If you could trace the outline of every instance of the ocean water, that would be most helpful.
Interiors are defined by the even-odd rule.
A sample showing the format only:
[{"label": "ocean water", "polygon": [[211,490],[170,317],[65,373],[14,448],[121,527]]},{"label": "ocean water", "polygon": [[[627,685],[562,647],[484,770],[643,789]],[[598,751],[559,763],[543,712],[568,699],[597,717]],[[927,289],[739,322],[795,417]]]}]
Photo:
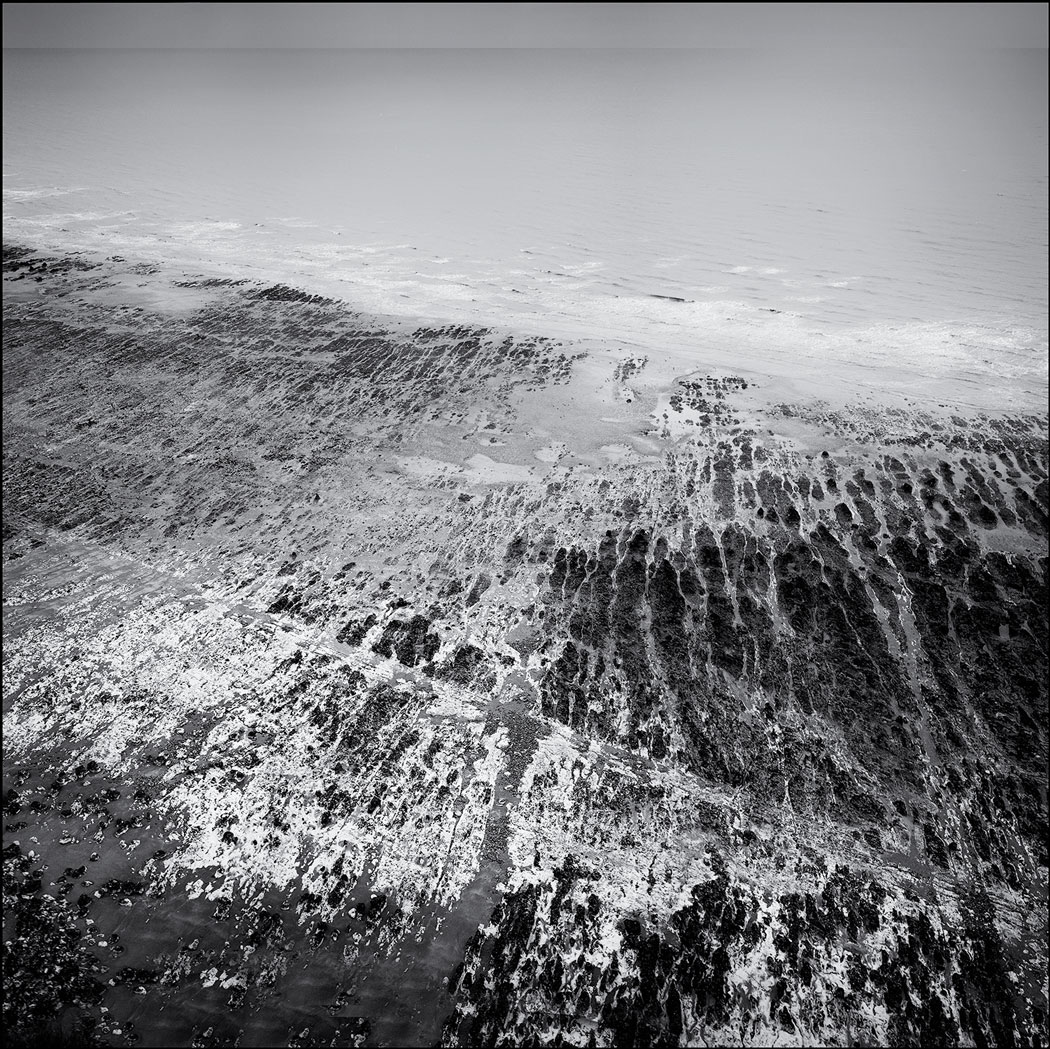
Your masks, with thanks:
[{"label": "ocean water", "polygon": [[1013,407],[1045,400],[1047,372],[1047,57],[1045,51],[816,50],[810,51],[4,51],[4,238],[175,262],[191,269],[281,280],[339,296],[372,312],[480,322],[540,333],[600,338],[654,353],[670,346],[701,361],[722,348],[816,367],[863,359],[905,385],[912,372],[964,385],[984,407],[995,405],[990,382]]}]

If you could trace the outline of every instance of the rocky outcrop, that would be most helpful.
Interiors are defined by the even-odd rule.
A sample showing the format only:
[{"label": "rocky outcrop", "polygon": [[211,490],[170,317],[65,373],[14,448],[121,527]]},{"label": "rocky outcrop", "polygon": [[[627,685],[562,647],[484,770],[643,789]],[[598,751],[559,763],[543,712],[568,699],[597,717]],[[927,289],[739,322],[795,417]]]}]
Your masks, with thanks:
[{"label": "rocky outcrop", "polygon": [[[978,1044],[1019,1044],[1034,1020],[1017,1001],[1013,981],[987,897],[977,888],[964,902],[962,928],[944,927],[938,915],[905,900],[899,905],[875,879],[840,865],[817,880],[810,891],[783,893],[772,900],[722,873],[689,889],[687,901],[658,925],[633,917],[611,920],[603,915],[601,874],[578,866],[570,854],[549,880],[529,883],[502,899],[491,924],[474,936],[452,980],[458,1005],[445,1027],[443,1044],[484,1046],[534,1044],[557,1032],[565,1044],[601,1044],[662,1046],[721,1040],[759,1045],[793,1037],[805,1044],[839,1044],[846,1039],[880,1044],[953,1045],[969,1039]],[[522,986],[532,988],[528,1010],[520,1007]]]},{"label": "rocky outcrop", "polygon": [[[48,1033],[56,1011],[86,1039],[131,1040],[149,1022],[151,1041],[190,1044],[688,1045],[706,1043],[1033,1045],[1046,1040],[1047,418],[784,403],[761,395],[761,377],[696,373],[656,380],[657,361],[478,327],[401,325],[289,287],[189,274],[144,273],[124,259],[56,258],[5,247],[4,359],[5,889],[14,928],[4,947],[13,1028],[26,1038]],[[163,286],[165,309],[120,305],[112,289],[130,274]]]}]

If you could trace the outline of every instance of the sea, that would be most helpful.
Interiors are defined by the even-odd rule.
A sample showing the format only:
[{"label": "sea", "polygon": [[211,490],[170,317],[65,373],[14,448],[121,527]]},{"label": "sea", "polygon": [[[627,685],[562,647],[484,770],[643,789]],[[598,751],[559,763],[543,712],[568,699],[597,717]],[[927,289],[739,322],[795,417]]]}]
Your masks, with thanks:
[{"label": "sea", "polygon": [[773,50],[4,50],[3,216],[5,241],[161,262],[189,271],[282,282],[342,298],[363,311],[608,341],[647,354],[671,347],[701,363],[717,355],[773,359],[818,373],[846,362],[869,364],[884,386],[906,387],[919,377],[974,408],[1046,410],[1048,310],[1047,52],[1042,50],[816,49]]}]

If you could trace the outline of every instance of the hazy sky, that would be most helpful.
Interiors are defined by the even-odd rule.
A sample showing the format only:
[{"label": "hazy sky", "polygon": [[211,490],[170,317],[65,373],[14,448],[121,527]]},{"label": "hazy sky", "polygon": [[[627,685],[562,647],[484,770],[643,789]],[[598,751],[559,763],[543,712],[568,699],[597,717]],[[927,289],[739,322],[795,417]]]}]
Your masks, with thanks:
[{"label": "hazy sky", "polygon": [[764,4],[602,3],[430,3],[163,3],[3,3],[3,41],[5,48],[42,47],[717,47],[829,45],[1047,47],[1047,3]]}]

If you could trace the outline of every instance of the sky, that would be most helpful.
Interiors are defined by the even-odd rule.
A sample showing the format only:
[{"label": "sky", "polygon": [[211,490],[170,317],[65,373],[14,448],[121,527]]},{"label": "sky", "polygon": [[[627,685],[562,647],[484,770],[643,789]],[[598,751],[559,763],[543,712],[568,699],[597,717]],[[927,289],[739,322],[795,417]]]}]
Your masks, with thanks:
[{"label": "sky", "polygon": [[1047,3],[896,4],[680,3],[426,3],[3,3],[3,43],[5,48],[220,48],[330,47],[347,48],[400,47],[683,47],[852,46],[1047,47],[1048,28]]}]

